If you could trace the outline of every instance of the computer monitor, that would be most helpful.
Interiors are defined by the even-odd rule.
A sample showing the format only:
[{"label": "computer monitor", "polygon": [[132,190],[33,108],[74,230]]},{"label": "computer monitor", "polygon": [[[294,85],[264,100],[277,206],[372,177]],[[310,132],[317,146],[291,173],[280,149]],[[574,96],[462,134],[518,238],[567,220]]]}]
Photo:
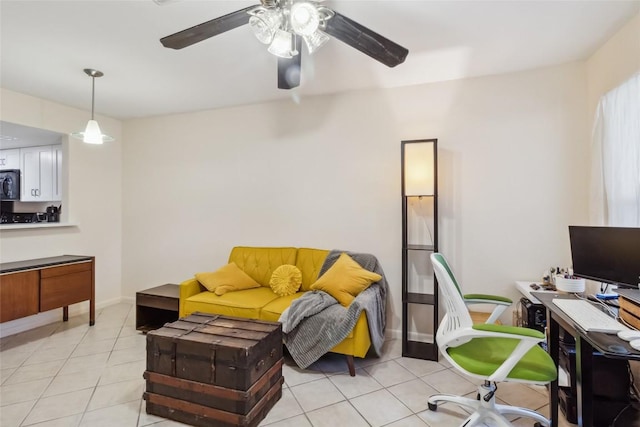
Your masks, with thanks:
[{"label": "computer monitor", "polygon": [[618,227],[569,226],[569,231],[574,275],[584,278],[629,288],[640,288],[640,228]]}]

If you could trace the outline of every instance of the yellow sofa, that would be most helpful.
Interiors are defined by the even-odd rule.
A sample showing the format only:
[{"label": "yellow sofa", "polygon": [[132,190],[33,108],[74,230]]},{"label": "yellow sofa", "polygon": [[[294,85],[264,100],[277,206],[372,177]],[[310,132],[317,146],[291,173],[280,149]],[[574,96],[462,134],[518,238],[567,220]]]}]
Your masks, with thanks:
[{"label": "yellow sofa", "polygon": [[[183,317],[196,312],[210,313],[277,322],[283,311],[290,306],[291,302],[304,294],[316,280],[329,251],[320,249],[285,247],[233,247],[228,262],[233,262],[242,270],[259,283],[262,287],[226,293],[220,296],[208,291],[194,278],[182,282],[180,286],[180,295],[179,316]],[[363,310],[351,333],[341,342],[331,349],[332,352],[346,355],[350,374],[355,376],[354,356],[362,358],[367,354],[371,344],[366,314]],[[300,291],[293,295],[281,297],[275,294],[270,288],[269,281],[274,270],[284,264],[294,265],[302,272],[302,282]]]}]

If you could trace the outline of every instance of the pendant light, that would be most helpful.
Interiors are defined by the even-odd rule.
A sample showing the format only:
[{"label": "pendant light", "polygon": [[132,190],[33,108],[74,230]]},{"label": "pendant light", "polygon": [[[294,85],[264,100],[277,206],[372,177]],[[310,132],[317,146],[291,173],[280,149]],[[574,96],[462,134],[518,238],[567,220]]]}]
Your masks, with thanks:
[{"label": "pendant light", "polygon": [[113,137],[103,134],[102,133],[98,124],[94,117],[95,91],[95,77],[102,77],[104,74],[100,71],[93,69],[84,69],[85,73],[92,78],[92,95],[91,118],[88,122],[84,132],[75,132],[70,135],[76,138],[81,139],[86,143],[93,144],[101,144],[105,142],[115,141]]}]

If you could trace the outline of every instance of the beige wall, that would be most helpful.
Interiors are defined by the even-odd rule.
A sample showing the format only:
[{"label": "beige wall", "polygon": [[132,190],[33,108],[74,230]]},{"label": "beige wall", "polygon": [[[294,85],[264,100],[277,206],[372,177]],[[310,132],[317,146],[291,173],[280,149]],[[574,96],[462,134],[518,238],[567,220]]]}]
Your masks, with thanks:
[{"label": "beige wall", "polygon": [[490,292],[518,297],[512,282],[535,279],[550,265],[569,265],[568,224],[584,221],[586,212],[585,166],[586,112],[586,81],[583,63],[574,64],[514,74],[385,90],[366,91],[302,99],[300,103],[278,102],[213,111],[127,121],[124,126],[123,169],[123,289],[127,297],[148,286],[185,280],[198,271],[211,271],[224,264],[233,245],[286,245],[373,252],[380,260],[390,284],[390,329],[400,329],[401,237],[400,140],[439,137],[441,209],[441,250],[449,257],[466,290]]},{"label": "beige wall", "polygon": [[588,94],[589,118],[593,118],[597,104],[601,96],[619,85],[636,73],[640,71],[640,13],[633,18],[590,57],[586,63],[588,82]]},{"label": "beige wall", "polygon": [[[121,264],[122,242],[121,236],[122,218],[121,192],[122,188],[122,137],[121,122],[98,115],[97,119],[104,130],[116,138],[115,142],[99,146],[90,145],[74,139],[63,138],[67,156],[64,160],[68,165],[67,197],[63,206],[64,215],[70,222],[77,223],[76,227],[46,229],[0,230],[0,262],[6,262],[67,254],[92,255],[96,257],[96,299],[98,307],[119,300],[122,295],[121,285],[122,277]],[[2,101],[0,115],[0,120],[58,132],[65,134],[82,129],[91,115],[87,112],[75,109],[44,100],[2,89],[0,94]],[[38,325],[45,324],[61,318],[62,310],[58,309],[26,318],[4,323],[0,327],[0,335],[5,336]],[[88,303],[84,302],[71,307],[71,314],[88,311]]]}]

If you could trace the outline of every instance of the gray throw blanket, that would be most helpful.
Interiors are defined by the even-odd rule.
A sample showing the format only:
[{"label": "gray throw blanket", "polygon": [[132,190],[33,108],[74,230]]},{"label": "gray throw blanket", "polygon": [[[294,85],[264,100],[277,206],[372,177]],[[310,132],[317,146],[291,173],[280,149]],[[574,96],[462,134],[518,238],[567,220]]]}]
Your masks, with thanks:
[{"label": "gray throw blanket", "polygon": [[388,286],[383,270],[375,256],[363,253],[355,253],[333,249],[328,255],[320,271],[319,276],[331,267],[341,254],[345,252],[364,268],[381,275],[382,279],[361,292],[348,307],[344,307],[324,291],[310,291],[292,302],[291,306],[282,313],[279,320],[283,326],[285,344],[295,362],[302,368],[306,368],[346,338],[351,332],[363,310],[366,314],[373,351],[377,356],[381,355],[386,323],[386,297]]}]

